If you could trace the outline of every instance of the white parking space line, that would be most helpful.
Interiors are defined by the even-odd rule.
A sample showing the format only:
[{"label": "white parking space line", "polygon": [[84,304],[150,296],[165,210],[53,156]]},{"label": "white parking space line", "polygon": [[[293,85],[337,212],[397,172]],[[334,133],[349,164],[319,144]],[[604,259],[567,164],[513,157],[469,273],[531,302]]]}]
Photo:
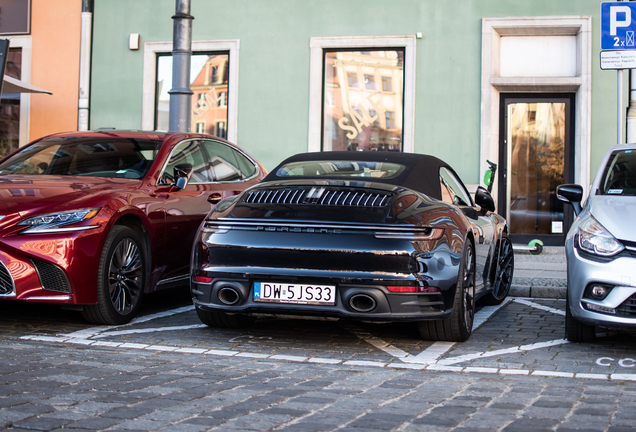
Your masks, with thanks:
[{"label": "white parking space line", "polygon": [[399,358],[407,358],[410,354],[400,349],[395,347],[379,338],[372,335],[372,334],[362,330],[349,325],[342,326],[348,331],[364,341],[394,357]]},{"label": "white parking space line", "polygon": [[575,373],[571,372],[548,371],[537,370],[534,370],[531,375],[538,376],[551,377],[572,378],[574,377]]},{"label": "white parking space line", "polygon": [[516,298],[515,297],[514,302],[522,304],[531,307],[549,312],[560,315],[565,316],[565,311],[558,309],[553,308],[539,304],[535,302],[529,301],[528,299]]},{"label": "white parking space line", "polygon": [[417,355],[410,355],[404,358],[401,358],[402,361],[407,363],[430,364],[437,362],[440,358],[454,347],[456,343],[452,342],[435,342],[430,346]]},{"label": "white parking space line", "polygon": [[437,362],[438,364],[447,365],[451,365],[464,362],[478,359],[522,352],[555,346],[570,343],[565,339],[560,339],[544,342],[540,342],[532,344],[491,351],[470,354],[454,357],[444,359]]},{"label": "white parking space line", "polygon": [[209,326],[202,324],[195,324],[197,325],[173,326],[152,328],[134,329],[128,330],[112,331],[96,334],[91,338],[96,339],[114,336],[134,334],[150,333],[168,331],[185,330],[199,328],[205,328]]},{"label": "white parking space line", "polygon": [[[128,343],[119,343],[81,339],[70,340],[62,337],[51,337],[30,335],[19,339],[46,342],[69,343],[85,343],[92,346],[100,346],[153,351],[159,352],[164,351],[195,355],[211,355],[249,358],[257,360],[274,360],[352,366],[389,368],[394,369],[406,369],[427,370],[441,372],[494,374],[505,375],[528,375],[552,377],[620,381],[636,381],[636,374],[602,374],[576,373],[552,371],[534,371],[526,369],[477,367],[469,366],[464,367],[445,364],[441,361],[433,364],[419,364],[396,362],[385,362],[312,357],[290,356],[222,350],[198,348],[186,348],[174,349],[169,346]],[[540,344],[532,344],[535,349],[541,348]],[[542,344],[547,347],[547,342]]]},{"label": "white parking space line", "polygon": [[[367,332],[351,326],[344,326],[347,330],[366,342],[392,356],[397,358],[406,363],[425,364],[432,364],[436,362],[445,354],[452,349],[455,344],[454,342],[436,342],[417,355],[410,354]],[[507,299],[502,304],[494,306],[488,306],[481,309],[475,314],[473,328],[475,330],[480,327],[492,317],[497,312],[513,300]]]},{"label": "white parking space line", "polygon": [[358,360],[348,360],[343,363],[344,365],[359,366],[380,367],[385,367],[387,363],[385,362],[372,361]]},{"label": "white parking space line", "polygon": [[[70,338],[87,339],[108,331],[119,328],[125,327],[175,315],[178,314],[188,312],[194,310],[194,306],[192,305],[183,307],[135,318],[128,323],[114,326],[98,326],[66,334],[60,334],[60,336],[64,336]],[[99,337],[105,337],[104,335]]]},{"label": "white parking space line", "polygon": [[[19,339],[55,343],[62,343],[163,352],[173,352],[195,355],[213,355],[225,357],[240,357],[258,360],[271,360],[366,367],[375,367],[399,369],[414,369],[444,372],[510,375],[526,375],[583,379],[622,381],[636,381],[636,374],[599,374],[504,368],[482,367],[458,364],[478,359],[517,353],[556,346],[568,343],[566,339],[559,339],[496,350],[443,358],[456,344],[451,342],[435,342],[419,354],[414,355],[395,347],[370,333],[349,325],[343,327],[364,341],[394,357],[394,361],[376,361],[296,356],[250,352],[246,351],[184,347],[120,342],[110,342],[96,339],[129,334],[191,329],[208,327],[202,324],[183,326],[156,327],[144,329],[114,330],[124,327],[191,311],[193,305],[138,318],[127,324],[116,326],[98,326],[67,334],[60,334],[56,336],[26,335]],[[474,329],[478,328],[485,323],[501,308],[513,302],[559,315],[565,315],[564,311],[542,305],[531,299],[510,299],[498,306],[485,307],[475,314]],[[251,341],[252,336],[237,336],[246,337]]]},{"label": "white parking space line", "polygon": [[313,357],[308,359],[309,364],[310,363],[329,364],[338,364],[342,362],[342,360],[341,359],[331,358],[325,358]]}]

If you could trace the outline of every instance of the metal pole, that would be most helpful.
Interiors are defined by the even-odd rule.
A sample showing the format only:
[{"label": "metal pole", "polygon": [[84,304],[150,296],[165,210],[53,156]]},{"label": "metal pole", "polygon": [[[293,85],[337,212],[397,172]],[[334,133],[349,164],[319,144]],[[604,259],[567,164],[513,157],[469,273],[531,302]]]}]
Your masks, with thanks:
[{"label": "metal pole", "polygon": [[617,107],[618,105],[617,114],[617,133],[618,143],[620,144],[624,143],[623,136],[623,70],[618,68],[617,73]]},{"label": "metal pole", "polygon": [[190,88],[190,69],[192,37],[192,20],[194,19],[190,14],[190,0],[176,0],[176,12],[172,19],[174,20],[173,31],[173,49],[172,54],[173,66],[172,89],[168,92],[170,96],[169,119],[169,130],[177,132],[190,132],[191,106],[192,92]]},{"label": "metal pole", "polygon": [[629,81],[630,85],[629,100],[629,107],[627,113],[627,136],[626,142],[631,143],[636,143],[636,74],[634,74],[635,69],[629,69]]},{"label": "metal pole", "polygon": [[81,23],[80,56],[79,85],[78,122],[78,131],[87,131],[89,127],[89,112],[90,106],[89,102],[90,90],[90,73],[91,51],[92,23],[93,0],[83,0],[82,4]]}]

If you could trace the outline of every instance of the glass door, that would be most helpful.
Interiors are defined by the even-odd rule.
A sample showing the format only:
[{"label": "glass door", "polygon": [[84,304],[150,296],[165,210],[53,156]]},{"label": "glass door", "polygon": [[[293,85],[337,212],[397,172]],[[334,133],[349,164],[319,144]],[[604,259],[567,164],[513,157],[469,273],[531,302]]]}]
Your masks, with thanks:
[{"label": "glass door", "polygon": [[571,142],[573,127],[572,114],[574,95],[564,94],[540,95],[501,94],[500,165],[501,169],[499,179],[499,212],[507,218],[512,241],[519,244],[526,244],[534,239],[539,239],[546,245],[563,245],[571,220],[570,208],[566,209],[562,202],[556,198],[556,186],[573,181],[573,152]]}]

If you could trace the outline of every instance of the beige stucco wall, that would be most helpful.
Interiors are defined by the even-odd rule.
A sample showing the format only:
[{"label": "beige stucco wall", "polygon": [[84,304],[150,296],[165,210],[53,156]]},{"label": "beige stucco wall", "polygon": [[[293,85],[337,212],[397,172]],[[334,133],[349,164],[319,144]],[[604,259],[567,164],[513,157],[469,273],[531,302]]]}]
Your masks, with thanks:
[{"label": "beige stucco wall", "polygon": [[32,0],[32,15],[31,19],[32,43],[31,84],[50,91],[54,94],[32,94],[30,108],[29,141],[48,134],[62,131],[77,130],[79,75],[81,0]]}]

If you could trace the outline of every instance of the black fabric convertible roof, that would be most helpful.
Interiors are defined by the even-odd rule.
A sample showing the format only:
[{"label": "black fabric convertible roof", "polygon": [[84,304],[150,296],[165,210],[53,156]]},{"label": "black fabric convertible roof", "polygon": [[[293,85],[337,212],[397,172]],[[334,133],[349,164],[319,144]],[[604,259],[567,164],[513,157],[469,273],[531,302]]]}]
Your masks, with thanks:
[{"label": "black fabric convertible roof", "polygon": [[[286,164],[307,161],[350,161],[373,162],[389,162],[403,165],[405,169],[396,176],[388,178],[375,178],[364,181],[370,181],[401,186],[423,193],[435,199],[441,199],[439,172],[440,167],[445,167],[454,173],[453,169],[447,164],[434,156],[411,153],[365,151],[366,152],[343,151],[327,152],[304,153],[291,156],[282,162],[268,174],[264,181],[289,180],[289,177],[281,177],[276,175],[279,169]],[[318,178],[322,180],[332,179],[341,181],[347,177],[339,176],[330,177],[323,175],[319,177],[300,176],[295,179]],[[357,181],[361,181],[361,177],[351,177]]]}]

